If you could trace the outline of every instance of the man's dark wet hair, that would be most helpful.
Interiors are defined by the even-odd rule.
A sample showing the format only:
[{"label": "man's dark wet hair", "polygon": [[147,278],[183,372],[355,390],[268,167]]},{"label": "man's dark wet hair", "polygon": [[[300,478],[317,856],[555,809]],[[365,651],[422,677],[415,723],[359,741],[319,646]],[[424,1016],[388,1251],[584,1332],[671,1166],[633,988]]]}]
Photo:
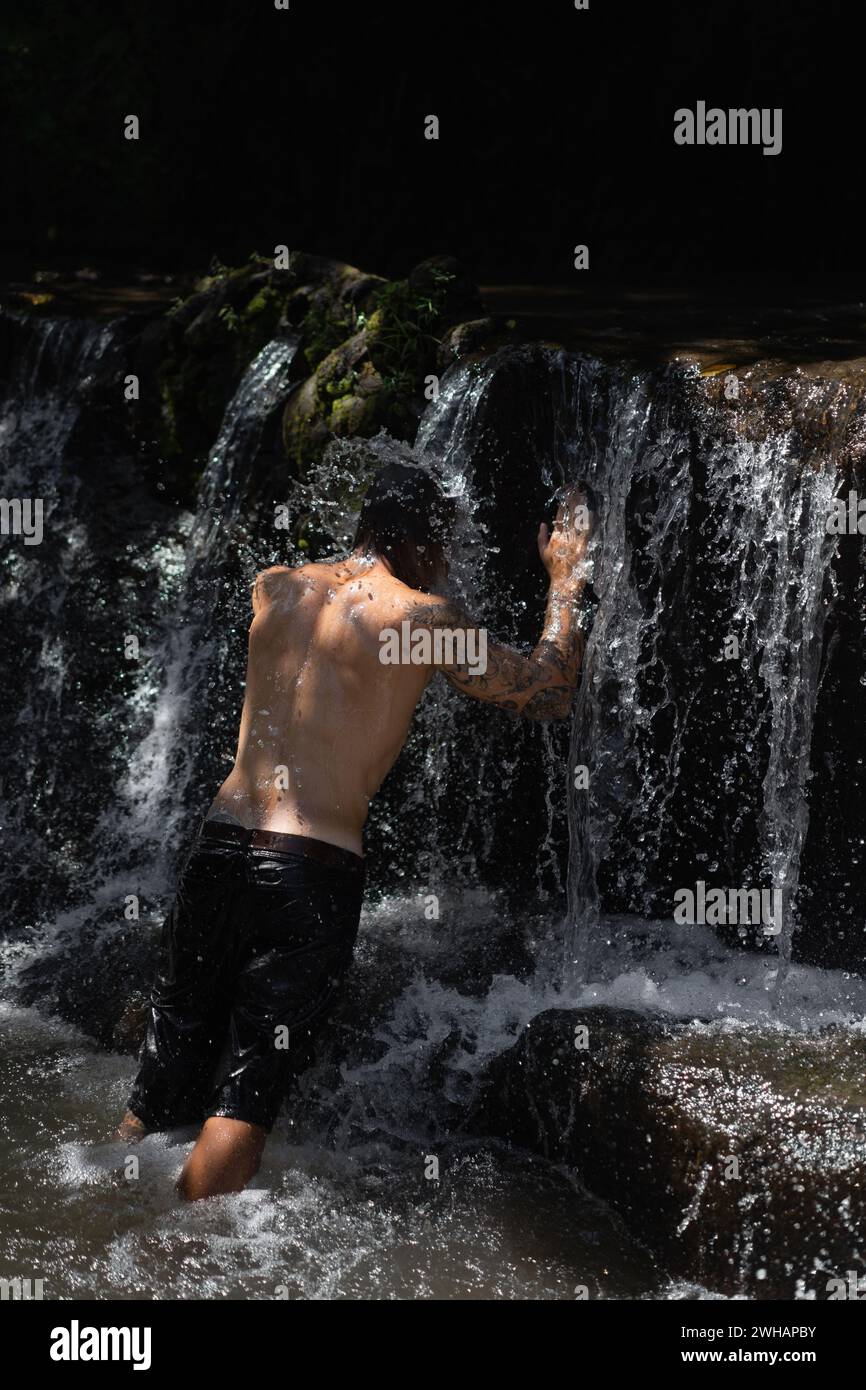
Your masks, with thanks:
[{"label": "man's dark wet hair", "polygon": [[380,470],[368,487],[361,510],[353,547],[387,560],[396,577],[412,588],[428,592],[444,581],[447,573],[446,555],[454,520],[454,502],[446,496],[432,475],[420,468],[400,463],[388,463]]}]

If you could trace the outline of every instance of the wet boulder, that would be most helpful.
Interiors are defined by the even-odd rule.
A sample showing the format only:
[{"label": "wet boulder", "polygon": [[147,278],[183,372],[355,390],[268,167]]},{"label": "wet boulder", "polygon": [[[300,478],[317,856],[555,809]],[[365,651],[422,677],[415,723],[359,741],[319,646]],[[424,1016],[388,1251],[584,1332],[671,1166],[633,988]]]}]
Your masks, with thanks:
[{"label": "wet boulder", "polygon": [[173,454],[197,456],[207,452],[219,428],[224,410],[246,367],[265,344],[282,333],[300,332],[304,351],[298,355],[296,370],[299,380],[354,331],[359,315],[372,306],[374,292],[384,281],[345,263],[294,251],[284,269],[265,257],[254,255],[239,267],[216,266],[212,273],[197,281],[191,294],[176,303],[165,316],[162,358],[159,371],[165,445]]},{"label": "wet boulder", "polygon": [[513,339],[513,332],[506,321],[495,317],[488,316],[460,322],[443,336],[438,349],[437,364],[442,372],[457,360],[475,353],[488,354]]},{"label": "wet boulder", "polygon": [[588,1188],[617,1208],[629,1227],[671,1273],[726,1294],[775,1299],[838,1297],[838,1281],[866,1271],[866,1038],[837,1031],[811,1037],[777,1030],[675,1024],[626,1010],[592,1007],[546,1011],[532,1020],[515,1045],[491,1063],[468,1123],[475,1132],[495,1135],[572,1167]]}]

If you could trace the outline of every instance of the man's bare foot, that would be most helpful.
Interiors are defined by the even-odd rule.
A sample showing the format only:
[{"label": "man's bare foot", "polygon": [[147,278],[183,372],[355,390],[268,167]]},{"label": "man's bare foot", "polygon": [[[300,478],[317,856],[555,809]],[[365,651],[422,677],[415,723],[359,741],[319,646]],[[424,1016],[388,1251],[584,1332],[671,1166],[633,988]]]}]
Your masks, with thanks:
[{"label": "man's bare foot", "polygon": [[127,1109],[113,1136],[115,1140],[126,1142],[138,1142],[146,1136],[148,1131],[142,1121],[132,1112]]}]

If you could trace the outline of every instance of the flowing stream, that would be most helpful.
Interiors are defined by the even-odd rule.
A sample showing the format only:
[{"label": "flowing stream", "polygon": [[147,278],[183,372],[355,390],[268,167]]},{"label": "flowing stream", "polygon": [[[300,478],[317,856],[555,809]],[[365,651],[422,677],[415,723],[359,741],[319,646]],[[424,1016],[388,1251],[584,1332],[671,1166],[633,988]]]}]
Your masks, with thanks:
[{"label": "flowing stream", "polygon": [[[94,383],[122,378],[125,325],[4,316],[12,363],[0,404],[3,496],[45,499],[45,541],[38,547],[4,536],[3,880],[0,1276],[44,1277],[49,1297],[570,1298],[585,1284],[593,1297],[700,1297],[703,1290],[673,1284],[573,1176],[538,1159],[464,1136],[460,1125],[484,1068],[542,1008],[598,1001],[696,1019],[779,1028],[860,1027],[866,992],[857,975],[803,966],[792,953],[825,625],[834,600],[833,543],[821,526],[838,486],[832,440],[807,452],[789,421],[756,433],[710,398],[696,368],[630,369],[555,348],[511,348],[452,368],[422,420],[411,458],[435,469],[459,506],[452,584],[464,603],[504,639],[528,644],[541,626],[540,566],[512,540],[568,480],[589,479],[601,504],[590,575],[596,604],[571,726],[524,726],[431,683],[406,750],[373,811],[368,840],[371,874],[349,1012],[270,1141],[263,1170],[247,1194],[187,1208],[171,1192],[192,1136],[185,1132],[146,1139],[134,1173],[107,1138],[132,1078],[133,1057],[103,1050],[61,1018],[76,991],[100,1017],[105,992],[136,985],[135,954],[168,905],[179,859],[232,756],[240,707],[250,581],[259,567],[298,559],[273,517],[283,501],[338,553],[352,532],[351,481],[369,461],[408,454],[389,438],[330,449],[318,473],[293,491],[273,465],[273,435],[289,389],[295,340],[275,339],[251,362],[231,399],[190,508],[145,482],[141,458],[119,454],[94,412]],[[672,925],[673,891],[697,880],[781,890],[786,914],[778,938],[745,953],[707,928]],[[439,919],[424,917],[428,894],[439,897]],[[99,1042],[122,1041],[113,1016]]]}]

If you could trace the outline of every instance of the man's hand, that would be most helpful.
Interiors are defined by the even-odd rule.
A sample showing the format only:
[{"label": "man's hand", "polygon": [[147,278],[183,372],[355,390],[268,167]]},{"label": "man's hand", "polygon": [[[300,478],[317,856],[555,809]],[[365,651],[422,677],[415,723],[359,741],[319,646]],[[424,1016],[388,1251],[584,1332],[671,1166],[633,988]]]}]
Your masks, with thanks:
[{"label": "man's hand", "polygon": [[[528,656],[497,642],[486,640],[486,670],[476,673],[455,660],[442,664],[443,673],[451,685],[467,695],[528,719],[565,719],[569,714],[585,645],[578,620],[578,605],[585,578],[583,562],[591,534],[591,514],[586,489],[580,484],[571,487],[562,499],[551,535],[543,523],[538,534],[539,553],[551,579],[545,621],[540,641]],[[419,597],[419,601],[409,616],[413,627],[453,633],[474,626],[466,613],[440,596]]]},{"label": "man's hand", "polygon": [[541,523],[538,536],[539,554],[553,584],[558,585],[576,582],[583,579],[582,565],[592,532],[590,509],[585,488],[579,483],[568,488],[559,506],[551,534],[546,523]]}]

